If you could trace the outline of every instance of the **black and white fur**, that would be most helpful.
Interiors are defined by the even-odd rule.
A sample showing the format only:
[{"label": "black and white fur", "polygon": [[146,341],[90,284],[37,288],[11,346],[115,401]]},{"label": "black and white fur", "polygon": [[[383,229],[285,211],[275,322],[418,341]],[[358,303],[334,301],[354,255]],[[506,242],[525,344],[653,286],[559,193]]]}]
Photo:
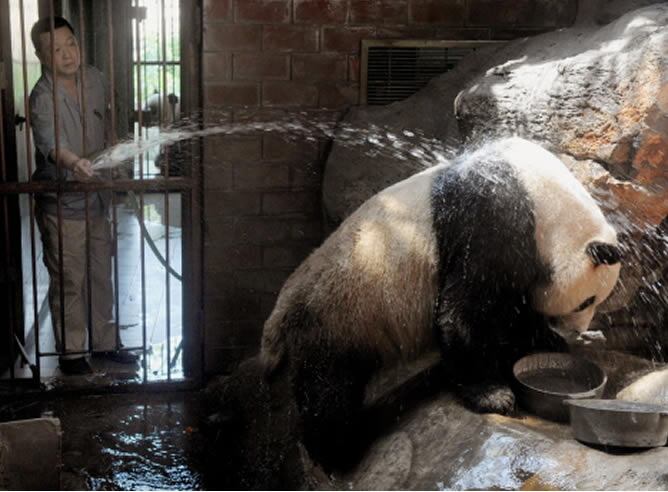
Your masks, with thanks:
[{"label": "black and white fur", "polygon": [[268,375],[287,367],[304,427],[304,441],[312,452],[340,444],[362,403],[366,384],[378,367],[417,356],[437,344],[441,346],[444,361],[467,403],[477,411],[507,413],[513,408],[514,398],[504,379],[512,362],[557,331],[564,339],[586,331],[597,306],[608,296],[618,278],[619,264],[616,235],[589,194],[556,157],[539,146],[516,137],[491,143],[449,164],[434,167],[390,187],[368,200],[298,267],[285,284],[263,331],[261,358]]}]

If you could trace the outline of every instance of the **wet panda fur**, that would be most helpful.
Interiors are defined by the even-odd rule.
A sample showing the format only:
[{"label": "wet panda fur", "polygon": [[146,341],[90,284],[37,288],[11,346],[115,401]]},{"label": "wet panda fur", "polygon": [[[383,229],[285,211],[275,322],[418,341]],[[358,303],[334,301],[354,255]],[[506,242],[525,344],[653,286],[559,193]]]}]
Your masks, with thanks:
[{"label": "wet panda fur", "polygon": [[363,204],[289,276],[264,327],[260,357],[268,378],[280,372],[289,375],[302,422],[304,443],[317,460],[326,461],[330,453],[345,452],[348,438],[355,433],[357,415],[363,401],[366,384],[379,367],[415,357],[437,345],[441,347],[443,361],[463,400],[475,411],[507,413],[513,409],[514,396],[507,383],[510,366],[518,357],[547,343],[576,336],[587,329],[597,306],[609,295],[617,280],[620,267],[616,233],[591,197],[557,157],[535,144],[516,137],[489,143],[447,164],[436,166],[385,189]]}]

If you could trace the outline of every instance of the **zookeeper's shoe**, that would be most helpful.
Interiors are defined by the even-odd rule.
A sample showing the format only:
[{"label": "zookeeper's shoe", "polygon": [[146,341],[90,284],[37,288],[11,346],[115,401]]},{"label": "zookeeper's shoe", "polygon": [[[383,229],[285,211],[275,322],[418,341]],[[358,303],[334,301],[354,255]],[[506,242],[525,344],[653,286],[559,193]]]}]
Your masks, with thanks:
[{"label": "zookeeper's shoe", "polygon": [[59,358],[59,367],[61,372],[67,375],[78,375],[89,374],[93,372],[91,367],[85,357],[77,357],[79,358],[69,359]]},{"label": "zookeeper's shoe", "polygon": [[121,364],[134,364],[138,362],[139,358],[137,354],[131,352],[118,350],[120,351],[103,351],[93,352],[93,357],[97,359],[103,359],[107,360]]}]

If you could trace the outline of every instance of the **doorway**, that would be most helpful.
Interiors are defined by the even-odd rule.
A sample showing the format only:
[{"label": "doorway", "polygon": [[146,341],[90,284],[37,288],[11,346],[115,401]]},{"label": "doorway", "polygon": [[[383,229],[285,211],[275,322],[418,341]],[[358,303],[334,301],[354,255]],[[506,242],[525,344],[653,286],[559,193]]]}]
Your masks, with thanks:
[{"label": "doorway", "polygon": [[[182,117],[197,108],[199,77],[196,62],[182,63],[180,52],[199,42],[194,0],[50,0],[0,0],[0,10],[11,13],[0,21],[0,91],[0,153],[2,157],[0,188],[0,254],[6,259],[0,271],[0,382],[14,386],[24,384],[46,387],[48,382],[78,386],[130,385],[157,382],[197,382],[201,376],[201,218],[199,141],[186,139],[171,147],[149,144],[160,141],[160,132],[179,125]],[[48,191],[63,197],[70,193],[94,193],[109,189],[113,197],[109,212],[115,254],[112,259],[113,321],[119,351],[137,354],[140,362],[132,368],[105,362],[93,364],[94,373],[85,377],[64,377],[57,367],[63,353],[56,348],[51,308],[48,301],[49,275],[44,265],[42,243],[35,221],[35,196]],[[142,150],[118,162],[109,178],[86,182],[45,183],[32,179],[35,163],[28,96],[42,72],[30,40],[30,28],[39,17],[60,14],[70,21],[79,40],[82,60],[102,72],[109,90],[110,126],[116,131],[110,146],[116,143],[140,143]],[[92,355],[91,327],[85,357]],[[85,67],[80,76],[85,81]]]}]

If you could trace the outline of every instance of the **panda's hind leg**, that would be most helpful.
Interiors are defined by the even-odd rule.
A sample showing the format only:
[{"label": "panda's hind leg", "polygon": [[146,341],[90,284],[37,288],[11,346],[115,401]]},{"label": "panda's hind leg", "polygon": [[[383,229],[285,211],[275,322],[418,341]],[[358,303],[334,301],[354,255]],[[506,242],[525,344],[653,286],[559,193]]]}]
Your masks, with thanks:
[{"label": "panda's hind leg", "polygon": [[375,365],[370,357],[353,350],[342,353],[340,348],[320,347],[312,349],[303,357],[293,360],[293,384],[296,401],[302,424],[302,439],[311,457],[326,468],[345,469],[356,463],[366,444],[362,424],[362,409],[366,386],[372,375]]}]

